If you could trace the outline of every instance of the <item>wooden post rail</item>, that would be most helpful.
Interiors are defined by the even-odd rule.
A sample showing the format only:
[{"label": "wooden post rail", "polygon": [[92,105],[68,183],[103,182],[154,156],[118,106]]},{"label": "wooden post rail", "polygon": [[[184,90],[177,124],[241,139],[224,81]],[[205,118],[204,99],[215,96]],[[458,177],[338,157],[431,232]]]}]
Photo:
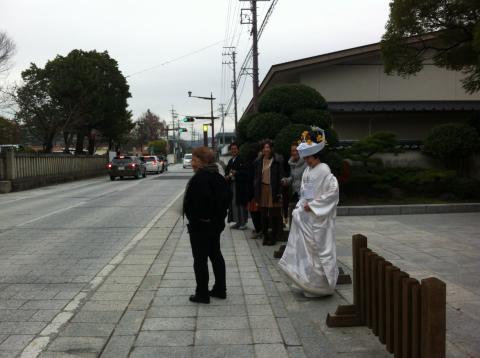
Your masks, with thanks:
[{"label": "wooden post rail", "polygon": [[446,284],[437,278],[427,278],[419,282],[368,248],[366,236],[358,234],[352,237],[353,279],[353,305],[340,305],[334,314],[328,314],[326,322],[328,327],[368,326],[378,338],[380,342],[386,345],[387,352],[394,353],[394,358],[446,358]]}]

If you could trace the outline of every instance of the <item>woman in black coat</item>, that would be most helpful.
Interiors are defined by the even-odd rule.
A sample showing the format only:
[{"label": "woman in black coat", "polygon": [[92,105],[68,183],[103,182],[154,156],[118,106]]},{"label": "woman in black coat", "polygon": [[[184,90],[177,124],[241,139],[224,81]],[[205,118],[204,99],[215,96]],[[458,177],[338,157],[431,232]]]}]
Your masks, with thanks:
[{"label": "woman in black coat", "polygon": [[[204,146],[193,150],[192,155],[192,167],[195,173],[187,185],[184,201],[184,213],[188,220],[188,228],[194,261],[194,269],[197,286],[194,295],[190,296],[190,302],[210,303],[210,296],[226,299],[226,284],[225,263],[220,248],[220,236],[225,226],[225,219],[229,202],[229,196],[227,184],[223,176],[218,173],[218,168],[215,162],[215,157],[212,151]],[[209,277],[208,266],[208,258],[210,258],[215,278],[215,283],[211,291],[208,290]]]}]

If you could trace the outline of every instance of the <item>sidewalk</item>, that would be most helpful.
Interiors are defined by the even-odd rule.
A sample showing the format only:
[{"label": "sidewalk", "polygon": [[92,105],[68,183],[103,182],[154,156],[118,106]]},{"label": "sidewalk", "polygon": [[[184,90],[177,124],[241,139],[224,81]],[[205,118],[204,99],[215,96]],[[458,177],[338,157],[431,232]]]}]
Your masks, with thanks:
[{"label": "sidewalk", "polygon": [[[326,314],[345,301],[337,294],[330,298],[311,300],[291,291],[283,276],[277,271],[275,261],[269,259],[271,247],[264,250],[260,241],[247,239],[250,232],[225,230],[222,240],[222,250],[226,261],[228,293],[227,300],[213,299],[210,305],[193,304],[187,299],[194,290],[195,284],[189,240],[180,215],[180,199],[127,254],[121,262],[115,263],[98,278],[98,287],[85,293],[85,297],[71,313],[67,308],[23,351],[22,357],[116,357],[299,357],[390,357],[367,328],[327,329],[325,325]],[[61,314],[69,319],[64,325]]]}]

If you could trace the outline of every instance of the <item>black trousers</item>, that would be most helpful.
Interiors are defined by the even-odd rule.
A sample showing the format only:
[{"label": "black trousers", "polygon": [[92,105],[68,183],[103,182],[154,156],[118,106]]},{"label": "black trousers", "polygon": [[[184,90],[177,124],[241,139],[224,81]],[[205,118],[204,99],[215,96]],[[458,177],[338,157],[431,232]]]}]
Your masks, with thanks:
[{"label": "black trousers", "polygon": [[197,226],[193,227],[189,223],[188,228],[194,262],[193,266],[197,285],[196,294],[203,297],[208,296],[209,271],[208,270],[208,258],[210,258],[215,278],[215,282],[213,289],[218,292],[226,292],[226,275],[225,262],[220,247],[220,237],[221,231],[212,229],[207,227]]},{"label": "black trousers", "polygon": [[[261,220],[262,230],[264,237],[264,242],[271,242],[275,243],[276,241],[281,239],[280,235],[281,235],[283,230],[282,225],[281,207],[275,208],[270,208],[260,207],[261,216]],[[273,228],[271,236],[269,232],[269,227]]]}]

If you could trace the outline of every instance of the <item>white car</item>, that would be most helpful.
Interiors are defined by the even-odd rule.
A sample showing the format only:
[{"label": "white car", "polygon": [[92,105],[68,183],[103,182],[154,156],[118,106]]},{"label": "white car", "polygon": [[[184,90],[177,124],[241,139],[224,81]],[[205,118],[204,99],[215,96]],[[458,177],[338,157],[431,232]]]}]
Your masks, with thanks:
[{"label": "white car", "polygon": [[183,167],[184,169],[188,168],[192,168],[191,162],[192,160],[192,154],[185,154],[184,158],[183,159]]},{"label": "white car", "polygon": [[162,170],[162,165],[159,160],[157,156],[145,156],[141,157],[141,160],[145,162],[146,166],[146,171],[149,172],[153,172],[157,174],[159,174]]}]

